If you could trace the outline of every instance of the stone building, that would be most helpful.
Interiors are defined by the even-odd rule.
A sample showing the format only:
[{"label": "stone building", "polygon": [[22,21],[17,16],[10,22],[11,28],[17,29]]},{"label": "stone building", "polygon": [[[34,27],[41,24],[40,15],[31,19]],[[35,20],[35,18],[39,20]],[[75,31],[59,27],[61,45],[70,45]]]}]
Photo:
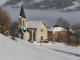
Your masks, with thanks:
[{"label": "stone building", "polygon": [[62,42],[62,40],[65,41],[66,39],[67,32],[66,34],[67,31],[63,28],[61,27],[53,27],[55,28],[52,27],[48,29],[48,40],[55,42]]}]

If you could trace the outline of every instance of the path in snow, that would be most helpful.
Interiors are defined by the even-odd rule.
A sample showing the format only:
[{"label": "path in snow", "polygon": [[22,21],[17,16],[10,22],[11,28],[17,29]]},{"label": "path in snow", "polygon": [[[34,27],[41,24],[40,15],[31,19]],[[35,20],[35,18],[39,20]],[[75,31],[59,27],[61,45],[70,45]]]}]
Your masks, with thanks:
[{"label": "path in snow", "polygon": [[60,52],[65,53],[71,55],[80,57],[80,54],[78,54],[70,52],[60,50],[56,49],[49,48],[49,49]]}]

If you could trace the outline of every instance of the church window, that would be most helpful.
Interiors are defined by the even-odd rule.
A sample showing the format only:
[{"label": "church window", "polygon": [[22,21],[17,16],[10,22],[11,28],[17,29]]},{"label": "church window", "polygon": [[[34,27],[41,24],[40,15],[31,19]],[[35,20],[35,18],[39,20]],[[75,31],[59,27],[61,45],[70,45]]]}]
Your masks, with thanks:
[{"label": "church window", "polygon": [[43,29],[41,29],[41,32],[43,32]]},{"label": "church window", "polygon": [[21,26],[21,19],[19,23]]},{"label": "church window", "polygon": [[24,21],[23,22],[23,26],[25,26]]}]

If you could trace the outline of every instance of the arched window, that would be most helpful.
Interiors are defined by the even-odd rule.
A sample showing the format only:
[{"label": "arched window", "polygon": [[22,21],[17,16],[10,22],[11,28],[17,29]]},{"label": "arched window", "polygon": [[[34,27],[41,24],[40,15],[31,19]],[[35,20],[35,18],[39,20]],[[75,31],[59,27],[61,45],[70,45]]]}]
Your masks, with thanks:
[{"label": "arched window", "polygon": [[19,23],[20,25],[21,27],[21,19]]},{"label": "arched window", "polygon": [[25,26],[24,21],[23,22],[23,26]]},{"label": "arched window", "polygon": [[43,32],[43,29],[41,29],[41,32]]}]

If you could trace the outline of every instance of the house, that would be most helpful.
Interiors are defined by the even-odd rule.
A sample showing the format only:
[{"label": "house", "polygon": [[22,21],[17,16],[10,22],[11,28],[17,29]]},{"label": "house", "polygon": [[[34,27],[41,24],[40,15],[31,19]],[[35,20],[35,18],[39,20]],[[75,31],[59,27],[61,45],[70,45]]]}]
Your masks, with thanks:
[{"label": "house", "polygon": [[52,27],[48,29],[48,40],[55,42],[62,42],[63,39],[65,42],[66,37],[67,33],[66,35],[66,30],[64,28],[60,27],[53,27],[55,28]]},{"label": "house", "polygon": [[38,42],[47,40],[47,26],[41,21],[27,21],[27,19],[26,19],[23,7],[23,4],[21,7],[20,15],[18,19],[19,27],[18,25],[19,29],[18,27],[19,31],[19,38],[24,39],[22,40],[27,40],[34,41]]}]

